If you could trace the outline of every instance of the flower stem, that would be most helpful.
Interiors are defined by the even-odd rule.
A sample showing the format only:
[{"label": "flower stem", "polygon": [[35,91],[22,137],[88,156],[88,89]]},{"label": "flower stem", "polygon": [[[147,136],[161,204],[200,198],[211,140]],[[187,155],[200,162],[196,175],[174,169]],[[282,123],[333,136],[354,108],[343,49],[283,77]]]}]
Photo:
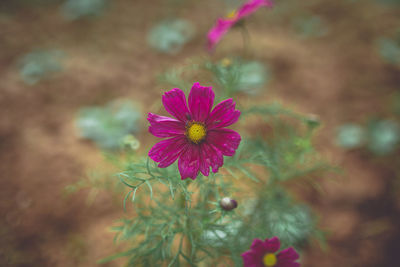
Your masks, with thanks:
[{"label": "flower stem", "polygon": [[250,39],[250,35],[248,30],[244,21],[242,22],[240,29],[241,27],[241,32],[243,43],[243,52],[244,56],[249,56],[250,54],[251,48]]}]

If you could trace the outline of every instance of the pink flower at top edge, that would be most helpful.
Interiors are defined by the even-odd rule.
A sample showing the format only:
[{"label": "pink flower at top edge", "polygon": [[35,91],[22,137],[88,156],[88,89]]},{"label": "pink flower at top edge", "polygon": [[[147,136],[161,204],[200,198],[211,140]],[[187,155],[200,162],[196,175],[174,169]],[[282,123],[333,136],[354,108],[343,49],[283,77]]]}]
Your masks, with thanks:
[{"label": "pink flower at top edge", "polygon": [[248,16],[253,13],[261,7],[263,6],[272,7],[273,3],[269,0],[249,0],[233,13],[233,16],[229,18],[218,18],[216,25],[209,31],[207,36],[208,40],[208,51],[212,51],[220,40],[228,31],[233,25],[243,18]]},{"label": "pink flower at top edge", "polygon": [[214,93],[211,87],[202,87],[199,83],[195,83],[191,89],[187,103],[185,95],[183,91],[177,88],[164,93],[162,97],[162,101],[165,108],[174,118],[167,117],[149,113],[147,118],[150,123],[149,132],[155,136],[166,139],[159,142],[152,147],[148,154],[150,158],[159,163],[160,168],[168,167],[178,159],[178,167],[182,179],[190,178],[194,180],[198,176],[199,170],[205,177],[209,175],[210,167],[215,174],[223,164],[223,156],[233,156],[241,141],[241,137],[237,132],[224,128],[236,122],[240,115],[240,111],[235,110],[235,102],[231,99],[224,100],[218,104],[212,109],[214,101]]},{"label": "pink flower at top edge", "polygon": [[270,239],[265,239],[265,241],[258,239],[254,239],[250,249],[241,255],[244,263],[244,267],[299,267],[300,263],[296,262],[299,258],[299,254],[291,247],[283,250],[277,253],[280,247],[280,242],[277,237],[273,237]]}]

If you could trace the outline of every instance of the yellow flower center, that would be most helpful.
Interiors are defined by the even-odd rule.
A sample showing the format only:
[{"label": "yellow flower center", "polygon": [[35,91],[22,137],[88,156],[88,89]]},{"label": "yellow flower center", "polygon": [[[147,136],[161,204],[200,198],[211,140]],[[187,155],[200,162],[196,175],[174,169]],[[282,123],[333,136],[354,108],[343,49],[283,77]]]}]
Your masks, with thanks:
[{"label": "yellow flower center", "polygon": [[275,255],[276,254],[271,253],[267,253],[263,258],[263,262],[266,267],[270,267],[275,266],[276,262],[277,264],[277,259]]},{"label": "yellow flower center", "polygon": [[190,141],[194,142],[193,143],[197,144],[205,138],[206,134],[206,129],[204,125],[202,124],[198,123],[194,122],[196,123],[191,123],[187,128],[186,135]]},{"label": "yellow flower center", "polygon": [[236,10],[233,10],[225,16],[227,17],[225,18],[230,19],[234,19],[237,15],[237,11]]},{"label": "yellow flower center", "polygon": [[224,67],[228,67],[232,64],[232,60],[229,58],[223,58],[221,61],[221,65]]}]

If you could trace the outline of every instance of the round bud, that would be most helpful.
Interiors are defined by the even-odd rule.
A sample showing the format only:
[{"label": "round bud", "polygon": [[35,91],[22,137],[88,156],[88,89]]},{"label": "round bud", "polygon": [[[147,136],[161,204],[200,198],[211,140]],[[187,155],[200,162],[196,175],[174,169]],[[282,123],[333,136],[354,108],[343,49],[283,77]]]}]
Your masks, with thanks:
[{"label": "round bud", "polygon": [[225,197],[221,199],[219,203],[221,208],[224,210],[229,211],[230,211],[236,208],[238,205],[237,201],[228,197]]},{"label": "round bud", "polygon": [[132,135],[127,135],[122,139],[121,143],[122,147],[133,150],[137,150],[140,146],[140,142]]},{"label": "round bud", "polygon": [[308,114],[307,119],[306,117],[306,122],[311,129],[315,128],[319,126],[320,126],[321,123],[319,117],[317,115],[313,114]]}]

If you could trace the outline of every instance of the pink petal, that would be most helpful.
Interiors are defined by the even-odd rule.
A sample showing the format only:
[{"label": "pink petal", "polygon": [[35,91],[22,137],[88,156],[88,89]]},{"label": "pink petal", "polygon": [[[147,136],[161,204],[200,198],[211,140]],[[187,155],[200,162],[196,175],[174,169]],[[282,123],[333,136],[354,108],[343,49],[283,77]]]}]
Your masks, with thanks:
[{"label": "pink petal", "polygon": [[226,127],[236,122],[240,116],[240,111],[236,110],[235,109],[235,101],[234,103],[232,99],[228,99],[223,101],[216,105],[210,114],[206,121],[207,128],[209,129]]},{"label": "pink petal", "polygon": [[223,155],[228,156],[233,156],[240,143],[241,139],[240,135],[236,132],[232,130],[228,129],[224,129],[220,128],[222,129],[217,129],[209,130],[207,133],[206,142],[209,144],[213,145],[213,147],[222,152]]},{"label": "pink petal", "polygon": [[219,167],[220,167],[223,165],[224,161],[222,152],[217,149],[213,146],[205,142],[203,142],[202,145],[202,149],[207,156],[208,156],[207,159],[209,162],[209,166],[211,166],[214,173],[218,172]]},{"label": "pink petal", "polygon": [[257,255],[254,255],[258,257],[258,258],[262,257],[265,253],[266,252],[264,246],[264,242],[262,240],[258,239],[254,239],[252,244],[251,245],[251,251],[252,251]]},{"label": "pink petal", "polygon": [[239,20],[240,19],[249,15],[253,13],[259,9],[260,7],[265,6],[272,7],[273,3],[271,1],[267,0],[250,0],[239,8],[237,16]]},{"label": "pink petal", "polygon": [[148,116],[147,120],[149,121],[151,125],[149,128],[149,132],[153,134],[154,136],[163,138],[166,137],[172,137],[178,135],[184,134],[186,129],[184,123],[175,119],[151,113],[149,113]]},{"label": "pink petal", "polygon": [[181,134],[180,136],[176,136],[172,138],[161,141],[155,144],[149,152],[148,154],[150,158],[156,162],[159,162],[159,167],[162,168],[168,167],[170,165],[181,155],[185,148],[185,147],[189,145],[185,136]]},{"label": "pink petal", "polygon": [[172,115],[179,120],[183,122],[187,121],[190,114],[187,104],[185,95],[183,91],[177,88],[176,88],[169,91],[165,92],[163,96],[162,97],[162,101],[166,110]]},{"label": "pink petal", "polygon": [[215,174],[217,172],[219,168],[223,165],[223,156],[221,152],[213,147],[213,146],[205,142],[204,142],[200,144],[200,170],[203,174],[204,176],[208,176],[209,174],[209,169],[211,165],[212,170]]},{"label": "pink petal", "polygon": [[273,237],[270,239],[267,238],[264,242],[264,248],[266,252],[270,252],[274,253],[279,250],[280,246],[280,242],[278,238],[279,237]]},{"label": "pink petal", "polygon": [[188,102],[190,111],[192,116],[192,120],[200,122],[204,122],[208,116],[212,108],[215,96],[213,91],[211,87],[203,87],[198,83],[194,83],[189,94]]},{"label": "pink petal", "polygon": [[216,45],[220,40],[236,22],[236,19],[223,19],[219,18],[216,23],[216,25],[212,28],[210,30],[207,35],[208,41],[208,50],[210,51],[214,50],[214,49]]},{"label": "pink petal", "polygon": [[254,12],[261,7],[264,6],[272,7],[273,3],[269,0],[250,0],[239,8],[235,17],[231,19],[225,19],[219,18],[215,26],[209,31],[207,36],[208,40],[208,49],[210,52],[213,51],[216,45],[220,40],[237,21],[243,18],[248,16]]},{"label": "pink petal", "polygon": [[196,179],[197,176],[199,172],[200,164],[200,155],[199,146],[197,145],[189,144],[181,155],[178,162],[178,166],[181,177],[182,180],[187,178]]},{"label": "pink petal", "polygon": [[243,259],[243,266],[246,267],[264,267],[261,263],[260,258],[259,256],[254,254],[254,252],[250,250],[251,251],[247,251],[242,254],[241,255]]},{"label": "pink petal", "polygon": [[298,259],[299,259],[299,255],[292,247],[288,247],[290,248],[285,249],[280,252],[279,252],[277,256],[278,260],[283,260],[294,261]]},{"label": "pink petal", "polygon": [[199,161],[200,167],[200,171],[204,176],[208,176],[209,174],[209,173],[211,162],[208,155],[204,149],[200,148],[199,152],[200,154],[200,163]]},{"label": "pink petal", "polygon": [[295,262],[291,261],[285,261],[283,262],[278,260],[278,262],[276,266],[277,267],[300,267],[300,263]]}]

